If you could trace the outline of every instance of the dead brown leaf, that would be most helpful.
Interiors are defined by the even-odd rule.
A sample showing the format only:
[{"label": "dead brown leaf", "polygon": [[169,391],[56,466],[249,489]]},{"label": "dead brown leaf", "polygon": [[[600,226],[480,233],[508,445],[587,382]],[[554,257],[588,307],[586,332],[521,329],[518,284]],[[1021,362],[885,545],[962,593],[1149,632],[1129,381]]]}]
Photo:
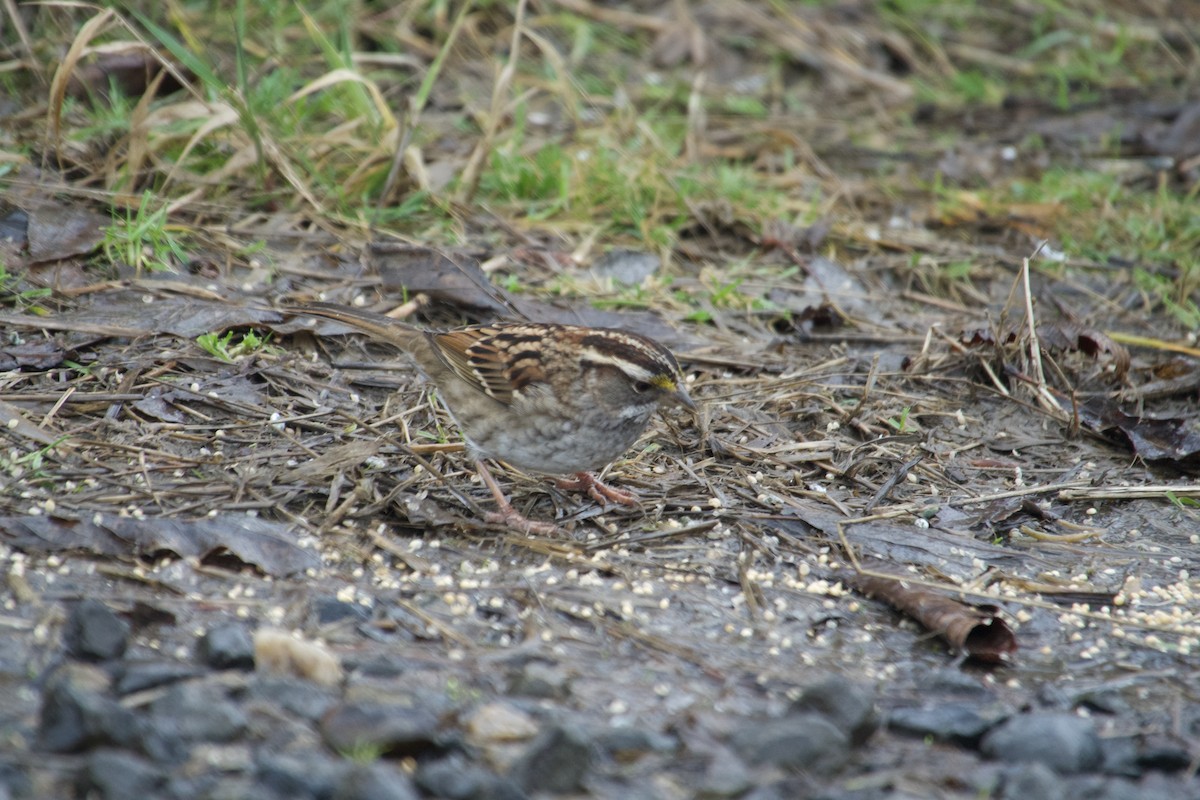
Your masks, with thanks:
[{"label": "dead brown leaf", "polygon": [[976,605],[968,604],[923,587],[910,585],[900,578],[873,574],[856,574],[846,579],[847,583],[870,597],[882,600],[915,619],[932,632],[936,633],[956,648],[977,660],[989,663],[999,663],[1018,648],[1012,629],[998,616],[999,609],[991,604]]}]

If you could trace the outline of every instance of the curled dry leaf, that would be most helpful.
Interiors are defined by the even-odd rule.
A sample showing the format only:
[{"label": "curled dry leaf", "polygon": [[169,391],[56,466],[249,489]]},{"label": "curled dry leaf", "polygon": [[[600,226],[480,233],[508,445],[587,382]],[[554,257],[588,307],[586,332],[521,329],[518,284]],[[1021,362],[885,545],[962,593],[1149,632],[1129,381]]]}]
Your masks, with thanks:
[{"label": "curled dry leaf", "polygon": [[868,596],[882,600],[910,616],[974,659],[989,663],[999,663],[1018,648],[1012,629],[998,616],[999,609],[992,605],[971,605],[925,588],[913,586],[901,579],[880,575],[859,574],[851,577],[847,582]]}]

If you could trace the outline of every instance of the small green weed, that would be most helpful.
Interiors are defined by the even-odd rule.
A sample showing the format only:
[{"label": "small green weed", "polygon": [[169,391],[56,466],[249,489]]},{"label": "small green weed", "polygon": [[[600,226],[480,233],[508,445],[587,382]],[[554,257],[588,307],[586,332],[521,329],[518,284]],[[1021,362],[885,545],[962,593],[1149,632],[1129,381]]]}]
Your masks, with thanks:
[{"label": "small green weed", "polygon": [[177,233],[167,222],[167,209],[165,205],[152,211],[153,194],[146,190],[137,209],[127,209],[124,217],[105,229],[102,244],[103,253],[110,262],[125,264],[133,268],[138,277],[146,272],[170,271],[173,265],[185,263],[189,259],[181,244]]},{"label": "small green weed", "polygon": [[223,361],[232,362],[240,358],[264,352],[276,352],[276,348],[269,345],[270,336],[261,336],[253,330],[247,332],[235,341],[236,332],[231,330],[223,334],[212,332],[198,336],[196,342],[204,350],[215,357]]},{"label": "small green weed", "polygon": [[898,417],[887,418],[886,422],[895,432],[901,434],[910,432],[909,423],[910,407],[904,407]]},{"label": "small green weed", "polygon": [[0,452],[0,469],[14,478],[20,478],[28,480],[44,479],[50,477],[43,469],[46,457],[60,444],[69,437],[64,436],[39,449],[23,454],[14,449],[7,452]]},{"label": "small green weed", "polygon": [[37,306],[37,301],[51,295],[52,290],[44,287],[34,288],[21,288],[22,280],[20,276],[9,272],[5,264],[0,261],[0,302],[11,302],[19,308],[31,310],[37,313],[45,310]]},{"label": "small green weed", "polygon": [[1189,497],[1182,497],[1177,495],[1173,492],[1167,492],[1166,497],[1172,504],[1181,509],[1193,509],[1200,508],[1200,499]]}]

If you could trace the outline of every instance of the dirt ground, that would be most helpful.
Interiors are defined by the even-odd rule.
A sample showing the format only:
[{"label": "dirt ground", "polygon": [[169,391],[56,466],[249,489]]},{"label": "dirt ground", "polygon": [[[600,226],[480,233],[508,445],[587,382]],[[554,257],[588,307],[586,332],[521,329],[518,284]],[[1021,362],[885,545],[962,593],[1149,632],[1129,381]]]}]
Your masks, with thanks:
[{"label": "dirt ground", "polygon": [[[9,294],[48,287],[50,294],[2,310],[0,551],[4,558],[0,797],[234,797],[512,797],[551,794],[606,797],[1200,797],[1197,553],[1199,436],[1196,338],[1116,259],[1063,259],[1040,210],[921,206],[871,189],[885,159],[888,187],[947,174],[962,186],[1040,171],[1145,118],[1147,103],[1179,96],[1171,86],[1060,110],[1021,97],[1002,107],[929,108],[888,152],[840,137],[847,116],[790,120],[842,198],[821,221],[748,234],[743,221],[704,209],[666,258],[638,246],[574,261],[569,230],[510,227],[470,208],[468,244],[413,242],[291,215],[257,216],[249,229],[207,225],[209,247],[173,272],[142,273],[100,261],[94,215],[106,209],[70,192],[73,177],[26,165],[0,178]],[[605,480],[638,493],[637,507],[607,507],[502,466],[495,472],[523,514],[560,525],[561,536],[533,536],[482,522],[492,505],[434,392],[399,354],[332,325],[313,326],[277,308],[317,298],[389,311],[408,303],[412,321],[435,327],[507,316],[628,328],[660,339],[678,355],[699,413],[665,412]],[[663,292],[635,311],[551,288],[620,285],[627,274]],[[1187,173],[1164,174],[1131,147],[1116,152],[1141,179],[1194,199]],[[669,298],[702,296],[727,272],[746,305],[709,301],[702,316]],[[1037,131],[1048,144],[1035,165],[1006,154],[1019,132]],[[202,726],[207,706],[242,715],[227,731]],[[262,633],[279,630],[300,644],[278,657]],[[738,54],[718,47],[710,62],[717,82]],[[196,337],[233,331],[223,350],[205,349]],[[231,255],[242,236],[264,243],[251,258]],[[451,784],[440,770],[478,777],[468,788]],[[242,631],[228,662],[219,638]],[[962,261],[972,268],[954,279],[938,268]]]}]

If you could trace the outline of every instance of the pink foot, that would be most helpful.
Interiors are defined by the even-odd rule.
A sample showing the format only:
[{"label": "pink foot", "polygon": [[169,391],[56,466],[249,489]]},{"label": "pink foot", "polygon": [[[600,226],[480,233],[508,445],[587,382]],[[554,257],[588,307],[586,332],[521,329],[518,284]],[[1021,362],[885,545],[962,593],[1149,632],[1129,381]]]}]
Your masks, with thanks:
[{"label": "pink foot", "polygon": [[499,512],[489,512],[484,519],[491,524],[500,524],[526,534],[553,536],[563,534],[562,529],[552,523],[540,522],[529,519],[514,509],[483,462],[478,460],[475,467],[481,479],[490,490],[499,508]]},{"label": "pink foot", "polygon": [[556,478],[555,483],[558,488],[569,491],[578,491],[585,492],[595,500],[603,505],[613,502],[629,506],[638,506],[638,499],[636,495],[630,492],[608,486],[602,482],[589,472],[579,472],[572,478]]}]

